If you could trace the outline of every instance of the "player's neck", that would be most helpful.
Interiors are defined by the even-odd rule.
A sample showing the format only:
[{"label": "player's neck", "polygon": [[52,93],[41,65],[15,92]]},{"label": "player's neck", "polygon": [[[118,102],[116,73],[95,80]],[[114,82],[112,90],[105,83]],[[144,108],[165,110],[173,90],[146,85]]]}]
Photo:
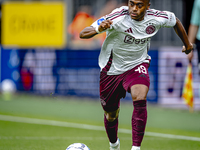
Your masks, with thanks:
[{"label": "player's neck", "polygon": [[147,13],[145,13],[145,15],[139,19],[135,19],[137,20],[131,18],[134,22],[138,22],[139,23],[144,21]]}]

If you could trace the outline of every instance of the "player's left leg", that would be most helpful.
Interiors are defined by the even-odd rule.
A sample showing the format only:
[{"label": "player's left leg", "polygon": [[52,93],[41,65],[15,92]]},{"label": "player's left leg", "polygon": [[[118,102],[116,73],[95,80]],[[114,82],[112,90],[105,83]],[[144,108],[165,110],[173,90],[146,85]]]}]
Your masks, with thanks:
[{"label": "player's left leg", "polygon": [[133,101],[134,110],[132,116],[132,150],[140,150],[140,148],[143,138],[145,130],[147,119],[147,113],[146,102],[146,98],[149,88],[145,85],[140,84],[136,84],[131,87],[131,94]]},{"label": "player's left leg", "polygon": [[123,81],[123,85],[124,89],[130,93],[132,97],[134,109],[132,116],[132,150],[140,150],[140,146],[143,139],[145,129],[146,125],[147,118],[146,99],[150,84],[148,69],[149,64],[145,63],[142,63],[131,70],[126,72],[125,77]]}]

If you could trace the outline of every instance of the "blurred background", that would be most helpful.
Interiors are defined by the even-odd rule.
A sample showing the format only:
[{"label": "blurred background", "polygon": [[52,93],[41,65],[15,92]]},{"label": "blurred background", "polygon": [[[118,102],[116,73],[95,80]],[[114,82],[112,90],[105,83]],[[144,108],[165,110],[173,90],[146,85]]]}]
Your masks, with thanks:
[{"label": "blurred background", "polygon": [[[80,31],[86,27],[91,25],[95,20],[104,15],[109,13],[116,8],[127,4],[128,0],[65,0],[61,1],[33,0],[15,1],[1,0],[1,29],[0,62],[0,70],[1,94],[10,93],[21,93],[48,96],[64,96],[68,97],[75,96],[82,98],[91,98],[98,101],[99,95],[99,75],[98,56],[100,52],[100,48],[105,38],[105,33],[88,40],[83,40],[79,38]],[[183,44],[176,34],[173,29],[164,28],[159,31],[156,36],[152,38],[149,54],[152,58],[151,65],[149,69],[151,84],[147,99],[149,103],[156,104],[163,106],[179,108],[188,108],[181,96],[183,88],[188,62],[187,56],[181,52]],[[192,9],[194,0],[151,0],[151,8],[162,10],[172,11],[182,22],[187,32],[189,27]],[[192,61],[193,67],[193,81],[194,103],[194,109],[200,110],[200,77],[197,66],[197,57],[196,52]],[[131,96],[127,93],[126,101],[131,101]],[[5,96],[5,100],[9,100],[9,96]]]}]

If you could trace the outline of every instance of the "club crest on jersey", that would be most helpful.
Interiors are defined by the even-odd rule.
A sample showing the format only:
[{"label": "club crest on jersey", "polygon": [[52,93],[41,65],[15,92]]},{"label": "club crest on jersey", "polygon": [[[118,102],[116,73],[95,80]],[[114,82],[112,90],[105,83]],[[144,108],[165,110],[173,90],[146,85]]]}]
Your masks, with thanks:
[{"label": "club crest on jersey", "polygon": [[97,25],[100,25],[102,21],[106,20],[103,18],[99,18],[101,19],[97,20]]},{"label": "club crest on jersey", "polygon": [[149,25],[146,29],[146,33],[149,34],[151,34],[155,32],[156,28],[154,25]]}]

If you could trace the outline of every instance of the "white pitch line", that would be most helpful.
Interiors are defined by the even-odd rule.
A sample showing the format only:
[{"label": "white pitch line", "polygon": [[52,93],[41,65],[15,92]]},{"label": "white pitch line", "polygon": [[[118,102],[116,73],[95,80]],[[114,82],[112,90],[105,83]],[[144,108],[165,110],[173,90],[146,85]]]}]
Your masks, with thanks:
[{"label": "white pitch line", "polygon": [[[55,126],[66,127],[75,128],[91,130],[101,131],[105,131],[105,128],[101,126],[90,125],[84,124],[73,123],[58,121],[50,120],[38,119],[23,117],[12,116],[4,115],[0,115],[0,120],[5,121],[17,122],[26,123],[34,124],[47,125]],[[145,132],[146,137],[147,136],[160,137],[165,138],[169,138],[183,140],[196,141],[200,141],[200,138],[198,137],[185,136],[179,135],[167,134],[151,132]],[[120,134],[121,133],[132,134],[132,131],[128,129],[119,129]]]},{"label": "white pitch line", "polygon": [[[72,136],[68,137],[48,137],[50,136],[46,137],[37,137],[21,136],[0,136],[0,141],[1,139],[4,140],[9,140],[18,139],[22,140],[20,139],[27,140],[73,140],[71,139],[76,140],[89,140],[91,141],[96,140],[100,141],[98,140],[107,140],[107,137],[70,137]],[[124,138],[122,139],[130,140],[130,138]]]}]

